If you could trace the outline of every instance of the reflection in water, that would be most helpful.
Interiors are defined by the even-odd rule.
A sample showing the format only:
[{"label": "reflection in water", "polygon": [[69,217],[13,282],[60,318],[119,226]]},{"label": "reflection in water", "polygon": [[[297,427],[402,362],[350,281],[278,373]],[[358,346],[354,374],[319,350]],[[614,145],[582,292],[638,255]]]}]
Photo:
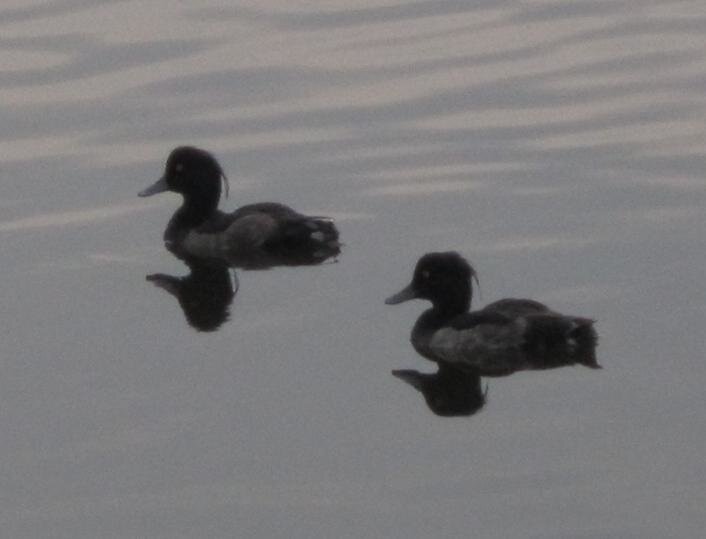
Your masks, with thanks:
[{"label": "reflection in water", "polygon": [[530,299],[503,299],[490,304],[480,311],[469,312],[472,295],[472,279],[477,279],[475,271],[467,261],[456,252],[426,253],[416,264],[412,283],[386,300],[386,304],[396,304],[413,299],[428,299],[434,305],[419,317],[412,330],[411,343],[420,355],[438,364],[438,373],[426,374],[408,370],[392,371],[394,375],[421,391],[430,409],[438,416],[472,415],[485,404],[485,394],[481,389],[480,376],[500,377],[524,370],[541,370],[580,364],[593,369],[600,369],[595,356],[597,337],[592,320],[555,313],[543,304]]},{"label": "reflection in water", "polygon": [[176,297],[189,324],[198,331],[208,332],[217,330],[229,317],[229,309],[238,289],[237,275],[233,272],[233,279],[231,275],[231,271],[227,265],[219,261],[198,259],[184,259],[191,272],[186,276],[180,277],[163,274],[147,274],[146,279]]},{"label": "reflection in water", "polygon": [[[471,522],[478,537],[700,537],[706,487],[701,450],[706,440],[702,413],[704,365],[699,338],[705,303],[703,282],[706,142],[706,2],[695,0],[531,0],[347,0],[343,2],[197,2],[81,0],[8,0],[0,3],[1,201],[19,200],[13,208],[2,207],[5,293],[18,306],[3,319],[2,412],[3,537],[249,537],[326,536],[466,536]],[[484,431],[423,424],[432,419],[417,393],[385,375],[397,394],[358,399],[379,373],[369,319],[370,293],[395,283],[396,257],[435,245],[461,246],[470,253],[492,253],[487,262],[503,273],[497,288],[518,290],[524,280],[552,305],[587,305],[609,331],[606,349],[622,360],[608,384],[595,387],[588,371],[555,371],[550,407],[543,391],[499,401],[495,385],[490,410],[468,419]],[[304,305],[271,309],[272,294],[253,294],[251,305],[262,331],[235,327],[245,303],[231,304],[227,339],[200,333],[171,320],[170,351],[149,336],[162,327],[158,307],[181,319],[174,300],[121,277],[133,263],[48,273],[40,290],[28,268],[51,267],[97,249],[131,257],[154,252],[169,215],[161,225],[126,208],[120,226],[108,226],[99,208],[123,199],[128,178],[150,177],[155,155],[191,139],[227,157],[228,172],[247,180],[242,200],[282,200],[300,207],[371,214],[375,222],[351,222],[342,233],[355,250],[346,267],[286,282],[287,299],[307,298]],[[198,336],[210,337],[204,370],[189,360]],[[394,397],[409,405],[396,417],[376,412]],[[186,275],[189,269],[167,265],[146,270]],[[288,271],[255,280],[264,286],[294,274]],[[548,372],[511,381],[535,386]],[[233,339],[248,361],[231,362]],[[399,429],[417,413],[423,429]],[[437,371],[408,361],[388,367]],[[297,308],[308,314],[301,323],[290,323]],[[310,327],[315,343],[297,336]]]},{"label": "reflection in water", "polygon": [[484,391],[481,386],[481,379],[479,375],[455,369],[440,363],[437,373],[424,373],[414,370],[393,370],[391,374],[404,381],[421,392],[430,410],[438,416],[469,416],[475,414],[485,405],[487,392],[487,385]]}]

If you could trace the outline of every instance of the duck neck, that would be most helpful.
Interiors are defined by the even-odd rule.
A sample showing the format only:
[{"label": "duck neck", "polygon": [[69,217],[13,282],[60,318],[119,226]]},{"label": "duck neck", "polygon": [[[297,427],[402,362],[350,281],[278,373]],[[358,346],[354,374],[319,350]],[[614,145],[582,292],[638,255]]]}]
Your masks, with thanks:
[{"label": "duck neck", "polygon": [[432,301],[433,306],[432,311],[435,312],[437,317],[446,320],[469,311],[471,302],[471,298],[470,294],[450,294]]},{"label": "duck neck", "polygon": [[198,227],[203,223],[217,211],[218,201],[218,194],[214,197],[204,197],[202,196],[197,198],[185,197],[182,206],[175,212],[170,221],[164,234],[165,241],[172,242],[179,242],[188,231]]},{"label": "duck neck", "polygon": [[198,226],[210,217],[217,210],[220,196],[220,191],[202,192],[197,197],[185,196],[184,201],[180,209],[178,210],[182,220],[194,226]]},{"label": "duck neck", "polygon": [[470,298],[461,297],[457,298],[455,302],[451,302],[449,297],[442,301],[434,301],[431,309],[426,310],[419,318],[413,329],[413,334],[420,334],[429,332],[433,332],[445,325],[454,318],[468,311],[470,307]]},{"label": "duck neck", "polygon": [[469,310],[470,300],[464,303],[450,304],[447,302],[434,302],[432,308],[425,311],[418,319],[413,327],[411,334],[411,341],[413,346],[418,353],[424,357],[433,361],[436,361],[434,352],[429,349],[430,340],[435,332],[446,325],[455,317]]}]

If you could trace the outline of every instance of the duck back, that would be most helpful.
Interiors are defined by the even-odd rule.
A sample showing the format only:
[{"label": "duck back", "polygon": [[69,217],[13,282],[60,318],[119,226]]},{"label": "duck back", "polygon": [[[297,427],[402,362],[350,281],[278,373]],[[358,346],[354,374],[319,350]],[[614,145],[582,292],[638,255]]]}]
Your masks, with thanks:
[{"label": "duck back", "polygon": [[598,338],[594,326],[594,321],[590,319],[556,314],[538,314],[525,317],[526,323],[524,349],[531,369],[545,369],[574,364],[581,364],[587,367],[596,369],[601,367],[596,361],[595,350]]},{"label": "duck back", "polygon": [[537,301],[529,299],[504,298],[487,305],[481,310],[485,312],[495,312],[511,318],[533,314],[546,313],[552,312],[547,306]]}]

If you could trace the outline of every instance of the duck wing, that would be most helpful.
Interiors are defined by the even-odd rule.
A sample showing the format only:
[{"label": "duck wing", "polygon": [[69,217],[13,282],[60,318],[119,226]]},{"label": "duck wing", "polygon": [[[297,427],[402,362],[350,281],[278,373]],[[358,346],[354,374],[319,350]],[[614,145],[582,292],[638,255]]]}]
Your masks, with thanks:
[{"label": "duck wing", "polygon": [[193,230],[193,232],[200,234],[216,234],[225,231],[233,222],[233,214],[225,213],[221,211],[216,211],[211,217]]},{"label": "duck wing", "polygon": [[307,265],[318,264],[340,253],[339,233],[332,219],[322,216],[310,216],[301,214],[284,205],[276,203],[263,203],[247,206],[236,212],[239,216],[236,222],[237,226],[246,221],[251,222],[252,230],[248,237],[254,239],[258,247],[270,257],[274,264],[285,265]]},{"label": "duck wing", "polygon": [[272,264],[259,260],[264,256],[263,247],[268,238],[277,230],[277,223],[272,217],[265,213],[250,213],[236,220],[228,220],[227,227],[201,227],[188,233],[182,243],[182,249],[193,256],[207,258],[223,259],[236,266],[249,267],[266,267]]},{"label": "duck wing", "polygon": [[523,319],[512,319],[497,312],[483,310],[459,315],[448,324],[432,333],[428,343],[429,356],[441,363],[461,369],[471,371],[483,376],[503,376],[527,367],[522,348],[526,323]]}]

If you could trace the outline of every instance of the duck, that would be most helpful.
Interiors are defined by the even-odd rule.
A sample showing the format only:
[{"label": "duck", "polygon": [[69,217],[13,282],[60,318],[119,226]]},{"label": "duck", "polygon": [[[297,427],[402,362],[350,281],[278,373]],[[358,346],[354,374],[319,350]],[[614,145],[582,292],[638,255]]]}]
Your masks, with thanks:
[{"label": "duck", "polygon": [[539,370],[579,364],[594,369],[601,368],[596,359],[597,334],[592,319],[561,314],[534,300],[509,298],[496,301],[477,311],[470,311],[473,288],[472,279],[478,280],[474,268],[456,251],[426,253],[417,261],[411,283],[400,291],[386,299],[386,304],[393,305],[414,299],[430,300],[433,306],[419,317],[411,331],[411,343],[418,354],[434,362],[483,376],[505,376],[521,370]]},{"label": "duck", "polygon": [[164,234],[165,246],[177,256],[227,260],[230,265],[247,269],[259,269],[282,265],[315,265],[340,254],[339,233],[332,219],[327,217],[304,215],[281,203],[267,202],[245,205],[228,214],[218,209],[223,184],[228,195],[228,181],[220,164],[210,152],[191,146],[181,146],[172,150],[167,159],[162,177],[152,185],[139,193],[140,198],[170,191],[182,195],[183,203],[170,220]]}]

